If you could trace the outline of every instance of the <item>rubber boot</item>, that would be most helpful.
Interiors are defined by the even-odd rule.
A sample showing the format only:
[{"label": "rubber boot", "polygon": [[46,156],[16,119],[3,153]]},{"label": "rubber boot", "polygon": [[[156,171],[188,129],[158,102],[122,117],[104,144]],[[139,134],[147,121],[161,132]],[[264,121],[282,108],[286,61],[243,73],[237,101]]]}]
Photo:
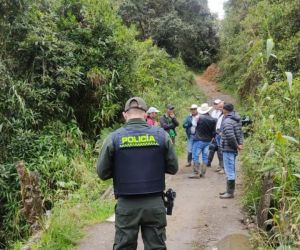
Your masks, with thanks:
[{"label": "rubber boot", "polygon": [[229,183],[227,179],[226,186],[226,191],[218,193],[220,194],[218,195],[223,195],[227,193],[229,190],[228,191],[229,186]]},{"label": "rubber boot", "polygon": [[227,183],[227,192],[224,194],[219,196],[220,199],[229,199],[234,198],[235,184],[235,180],[229,180]]},{"label": "rubber boot", "polygon": [[200,167],[200,163],[194,163],[193,166],[193,174],[188,177],[194,179],[199,179],[200,177],[199,171]]},{"label": "rubber boot", "polygon": [[191,165],[192,159],[192,153],[189,152],[187,158],[187,164],[184,166],[189,167],[191,167],[192,163]]},{"label": "rubber boot", "polygon": [[211,162],[212,162],[214,157],[215,151],[211,150],[209,150],[208,159],[207,167],[211,167]]},{"label": "rubber boot", "polygon": [[206,173],[207,167],[207,165],[203,163],[202,163],[200,167],[200,177],[204,177]]}]

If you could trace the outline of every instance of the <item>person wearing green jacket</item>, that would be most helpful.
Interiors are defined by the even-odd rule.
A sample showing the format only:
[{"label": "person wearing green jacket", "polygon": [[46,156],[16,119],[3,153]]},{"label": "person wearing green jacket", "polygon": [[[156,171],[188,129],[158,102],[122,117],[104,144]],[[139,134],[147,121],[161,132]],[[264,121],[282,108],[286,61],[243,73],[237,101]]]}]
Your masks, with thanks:
[{"label": "person wearing green jacket", "polygon": [[167,104],[166,107],[166,111],[164,115],[160,117],[160,124],[163,129],[168,133],[174,145],[175,143],[175,139],[176,135],[177,135],[175,130],[178,125],[179,127],[179,123],[174,113],[174,111],[175,107],[173,105],[169,104]]}]

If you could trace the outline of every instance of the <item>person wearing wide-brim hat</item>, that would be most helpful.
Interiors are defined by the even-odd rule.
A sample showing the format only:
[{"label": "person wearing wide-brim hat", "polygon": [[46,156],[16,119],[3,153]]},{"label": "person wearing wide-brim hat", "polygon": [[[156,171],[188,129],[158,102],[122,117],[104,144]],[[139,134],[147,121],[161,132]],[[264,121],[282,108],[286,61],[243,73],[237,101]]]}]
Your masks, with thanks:
[{"label": "person wearing wide-brim hat", "polygon": [[149,125],[152,126],[158,126],[158,122],[156,120],[158,113],[160,113],[160,111],[158,109],[154,107],[150,107],[147,112],[147,116],[146,120]]},{"label": "person wearing wide-brim hat", "polygon": [[185,130],[187,138],[187,164],[184,166],[189,167],[192,165],[192,152],[193,138],[195,134],[196,127],[198,118],[198,114],[197,110],[198,106],[197,104],[192,104],[189,109],[190,110],[190,114],[185,118],[183,123],[183,127]]},{"label": "person wearing wide-brim hat", "polygon": [[[208,115],[211,110],[213,108],[206,103],[203,103],[197,110],[200,115],[197,123],[196,130],[193,142],[192,154],[193,160],[193,174],[189,178],[195,178],[199,179],[200,177],[204,177],[206,170],[208,162],[208,147],[214,135],[216,123],[217,120]],[[199,159],[200,153],[202,156],[202,162],[200,165]]]}]

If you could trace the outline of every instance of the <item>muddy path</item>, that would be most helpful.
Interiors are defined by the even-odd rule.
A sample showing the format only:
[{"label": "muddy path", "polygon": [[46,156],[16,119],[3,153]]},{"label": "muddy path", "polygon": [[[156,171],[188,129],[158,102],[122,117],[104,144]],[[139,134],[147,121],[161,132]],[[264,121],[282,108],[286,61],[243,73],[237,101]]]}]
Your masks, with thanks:
[{"label": "muddy path", "polygon": [[231,96],[227,94],[222,92],[220,89],[220,87],[215,84],[213,84],[214,82],[209,81],[201,76],[199,75],[195,77],[195,79],[197,84],[200,88],[206,94],[208,103],[213,103],[213,100],[218,99],[225,100],[223,101],[228,102],[235,103],[235,99]]},{"label": "muddy path", "polygon": [[[220,240],[232,235],[247,235],[247,231],[241,222],[243,215],[241,210],[240,197],[241,187],[239,169],[237,172],[237,189],[235,198],[230,200],[223,200],[219,199],[219,192],[224,191],[225,187],[225,175],[215,172],[218,163],[215,158],[211,168],[208,168],[205,178],[197,179],[189,179],[188,177],[192,169],[184,166],[185,161],[180,159],[180,169],[177,175],[167,177],[167,187],[171,187],[176,190],[177,196],[173,213],[173,216],[168,216],[167,237],[167,246],[169,250],[174,250],[178,249],[183,250],[218,249],[228,250],[239,249],[239,250],[248,249],[244,244],[242,248],[235,248],[226,243],[228,247],[220,247]],[[111,222],[105,222],[87,228],[87,236],[77,247],[78,250],[107,250],[112,249],[114,234],[114,224]],[[232,103],[235,100],[230,96],[220,92],[216,83],[208,80],[200,76],[195,76],[196,81],[201,90],[207,95],[209,101],[216,98],[219,98]],[[138,250],[143,249],[143,244],[140,236],[139,239]]]}]

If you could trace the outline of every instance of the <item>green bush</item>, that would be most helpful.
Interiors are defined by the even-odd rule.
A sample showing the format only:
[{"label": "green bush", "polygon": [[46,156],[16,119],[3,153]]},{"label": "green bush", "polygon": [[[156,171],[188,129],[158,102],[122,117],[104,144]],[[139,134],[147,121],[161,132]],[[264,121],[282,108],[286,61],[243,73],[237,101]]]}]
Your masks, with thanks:
[{"label": "green bush", "polygon": [[[124,26],[116,11],[109,1],[85,0],[54,0],[48,1],[38,0],[18,1],[2,0],[0,4],[0,44],[3,49],[0,52],[0,177],[0,248],[7,247],[10,243],[19,239],[26,239],[29,235],[29,228],[21,211],[20,188],[15,166],[17,161],[24,160],[28,169],[38,171],[40,175],[40,187],[44,201],[54,205],[54,226],[60,212],[81,202],[88,206],[98,207],[94,200],[106,186],[97,178],[94,167],[97,155],[94,147],[98,148],[107,133],[123,122],[121,114],[125,101],[129,96],[142,95],[150,105],[157,106],[162,109],[167,101],[173,103],[178,107],[184,103],[184,109],[178,109],[180,119],[196,96],[190,95],[190,90],[192,75],[188,73],[180,59],[172,58],[165,52],[154,46],[151,40],[140,42],[135,39],[137,32]],[[46,236],[56,241],[56,236],[46,232]],[[84,196],[87,189],[95,196]],[[47,244],[46,237],[41,243],[44,248]],[[66,205],[60,205],[62,199],[66,199]],[[62,245],[74,244],[65,240]],[[71,195],[81,197],[74,201]],[[85,213],[81,213],[78,216],[79,220]]]},{"label": "green bush", "polygon": [[300,187],[299,169],[300,161],[300,81],[299,77],[300,69],[299,17],[300,9],[299,1],[293,0],[289,1],[277,0],[279,1],[264,0],[250,1],[239,0],[227,2],[226,7],[227,15],[222,25],[221,38],[221,58],[220,65],[222,72],[220,79],[227,88],[237,89],[242,103],[249,114],[254,118],[253,133],[246,141],[245,148],[242,157],[242,169],[244,173],[245,189],[244,199],[246,207],[252,214],[256,213],[261,194],[262,180],[263,173],[271,173],[275,187],[272,191],[272,206],[269,214],[270,218],[269,222],[272,227],[271,231],[265,232],[263,237],[258,238],[257,246],[277,248],[299,247],[300,227],[299,209],[300,205],[299,195]]},{"label": "green bush", "polygon": [[[225,6],[227,14],[223,22],[220,36],[221,44],[220,55],[221,59],[219,64],[222,72],[221,79],[224,85],[229,88],[234,89],[237,87],[242,98],[245,99],[256,91],[257,87],[263,85],[267,78],[270,82],[284,80],[283,71],[290,71],[296,75],[300,70],[299,63],[300,59],[299,20],[300,6],[297,0],[286,1],[282,0],[277,1],[265,0],[249,1],[240,0],[236,1],[228,1]],[[261,67],[261,59],[267,57],[265,53],[261,54],[265,47],[265,41],[271,37],[274,41],[275,45],[274,53],[276,57],[271,57],[265,64],[265,71]]]},{"label": "green bush", "polygon": [[274,247],[279,244],[283,246],[297,246],[300,234],[299,212],[300,202],[299,196],[300,186],[300,119],[300,78],[294,80],[292,88],[290,89],[287,82],[277,82],[268,87],[260,97],[262,101],[257,107],[255,111],[259,114],[256,119],[253,135],[246,141],[245,150],[242,157],[245,182],[245,190],[244,199],[246,206],[250,209],[251,213],[255,214],[261,194],[262,174],[269,171],[273,174],[274,188],[272,192],[272,198],[271,219],[273,227],[268,244]]}]

